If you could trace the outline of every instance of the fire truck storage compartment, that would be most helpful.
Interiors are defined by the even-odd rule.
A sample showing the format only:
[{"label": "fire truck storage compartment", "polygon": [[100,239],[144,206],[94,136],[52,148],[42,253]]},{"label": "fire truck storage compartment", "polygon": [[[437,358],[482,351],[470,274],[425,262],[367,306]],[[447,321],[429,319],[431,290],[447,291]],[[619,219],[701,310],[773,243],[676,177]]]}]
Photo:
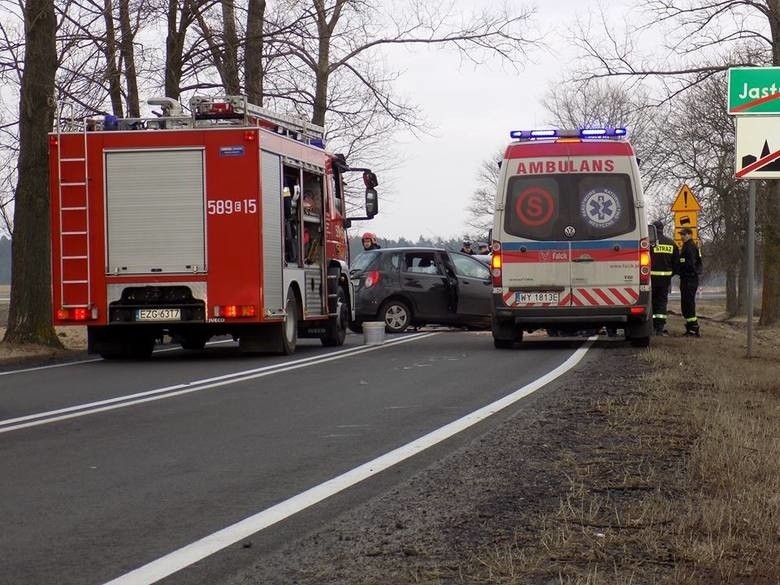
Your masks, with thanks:
[{"label": "fire truck storage compartment", "polygon": [[322,275],[320,267],[308,268],[304,269],[305,275],[305,300],[307,313],[318,315],[324,313],[322,301]]},{"label": "fire truck storage compartment", "polygon": [[263,202],[262,225],[264,301],[265,308],[273,313],[283,313],[285,304],[282,270],[280,260],[283,256],[282,245],[282,210],[281,193],[282,185],[280,156],[266,151],[262,151],[262,192]]},{"label": "fire truck storage compartment", "polygon": [[154,149],[105,151],[106,226],[107,238],[107,272],[112,274],[189,273],[205,271],[204,182],[204,155],[202,147],[179,149]]}]

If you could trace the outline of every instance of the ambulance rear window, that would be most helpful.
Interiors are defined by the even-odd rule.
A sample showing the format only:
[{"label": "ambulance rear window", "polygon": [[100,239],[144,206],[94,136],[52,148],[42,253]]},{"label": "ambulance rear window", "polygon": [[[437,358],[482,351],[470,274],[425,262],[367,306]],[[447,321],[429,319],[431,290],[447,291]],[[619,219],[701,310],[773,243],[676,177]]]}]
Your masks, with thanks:
[{"label": "ambulance rear window", "polygon": [[[597,240],[616,237],[631,232],[636,228],[635,209],[629,176],[624,174],[568,174],[558,175],[517,176],[510,178],[507,193],[504,228],[508,234],[528,239],[545,241],[560,240]],[[574,228],[573,236],[564,234],[567,228]]]}]

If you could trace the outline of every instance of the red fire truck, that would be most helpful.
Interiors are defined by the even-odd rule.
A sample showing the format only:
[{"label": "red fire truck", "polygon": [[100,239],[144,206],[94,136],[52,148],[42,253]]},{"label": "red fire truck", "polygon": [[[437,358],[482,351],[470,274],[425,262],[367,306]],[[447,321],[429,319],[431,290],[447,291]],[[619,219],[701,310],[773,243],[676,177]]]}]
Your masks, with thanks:
[{"label": "red fire truck", "polygon": [[[186,349],[201,349],[213,335],[232,335],[244,352],[294,352],[298,337],[319,337],[325,346],[342,345],[354,303],[348,272],[347,228],[352,219],[371,219],[378,211],[375,174],[368,169],[349,167],[344,157],[324,150],[323,128],[249,103],[243,96],[213,97],[195,96],[190,102],[190,114],[185,114],[177,101],[165,97],[148,101],[163,110],[154,118],[120,119],[110,116],[77,120],[60,116],[49,140],[54,324],[87,326],[89,351],[107,358],[148,358],[156,342],[166,335]],[[366,217],[348,219],[345,212],[345,174],[360,171],[366,188]]]}]

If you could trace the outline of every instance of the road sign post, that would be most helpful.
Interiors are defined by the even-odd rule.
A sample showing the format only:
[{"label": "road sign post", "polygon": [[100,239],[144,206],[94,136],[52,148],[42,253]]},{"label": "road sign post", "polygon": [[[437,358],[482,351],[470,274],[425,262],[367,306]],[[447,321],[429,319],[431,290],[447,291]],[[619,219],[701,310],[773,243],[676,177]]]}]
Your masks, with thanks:
[{"label": "road sign post", "polygon": [[[746,179],[780,179],[780,145],[773,142],[780,130],[780,67],[759,68],[731,68],[728,72],[728,113],[736,116],[736,177]],[[755,251],[755,221],[756,189],[755,180],[749,180],[747,286],[747,348],[746,357],[752,357],[753,307]]]}]

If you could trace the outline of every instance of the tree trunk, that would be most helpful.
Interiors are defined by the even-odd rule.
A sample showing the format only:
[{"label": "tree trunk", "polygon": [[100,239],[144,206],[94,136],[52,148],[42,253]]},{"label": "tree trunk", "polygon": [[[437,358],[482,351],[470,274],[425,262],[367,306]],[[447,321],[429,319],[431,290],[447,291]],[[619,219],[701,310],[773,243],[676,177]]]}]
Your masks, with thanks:
[{"label": "tree trunk", "polygon": [[765,222],[762,230],[764,238],[764,268],[762,297],[759,324],[763,326],[774,325],[778,319],[778,309],[780,305],[780,181],[775,181],[774,190],[766,199],[766,207]]},{"label": "tree trunk", "polygon": [[54,115],[54,85],[57,62],[55,43],[56,24],[54,6],[52,0],[28,0],[24,5],[25,37],[25,66],[22,75],[20,92],[18,180],[15,198],[15,213],[12,243],[12,282],[8,325],[4,341],[16,343],[40,343],[56,346],[61,346],[52,326],[51,301],[50,246],[49,242],[50,226],[48,187],[48,132],[52,127]]},{"label": "tree trunk", "polygon": [[729,267],[726,271],[726,311],[728,316],[732,317],[738,314],[739,305],[737,281],[738,277],[737,270],[733,267]]},{"label": "tree trunk", "polygon": [[165,96],[178,100],[181,92],[181,82],[183,66],[183,53],[187,27],[189,23],[188,12],[189,2],[184,2],[179,14],[179,3],[175,0],[169,0],[167,22],[166,48],[164,82]]},{"label": "tree trunk", "polygon": [[[759,320],[759,325],[771,325],[777,322],[778,316],[778,306],[780,302],[780,226],[780,181],[775,181],[774,188],[767,198],[765,221],[762,227],[764,239],[764,267],[761,312]],[[773,65],[780,66],[780,2],[776,0],[768,0],[767,5],[769,10],[768,17],[772,39]]]},{"label": "tree trunk", "polygon": [[246,36],[244,57],[245,61],[245,90],[250,103],[262,106],[263,102],[263,48],[264,44],[263,31],[263,24],[266,5],[265,0],[249,0],[246,30]]},{"label": "tree trunk", "polygon": [[103,46],[103,50],[107,66],[108,90],[112,106],[112,113],[119,118],[124,117],[123,110],[124,112],[121,90],[121,84],[120,73],[117,63],[117,45],[112,0],[104,0],[104,17],[106,29],[106,41]]},{"label": "tree trunk", "polygon": [[334,29],[337,24],[346,0],[336,0],[332,8],[333,11],[329,21],[327,17],[327,10],[323,0],[313,0],[316,12],[317,28],[319,37],[317,66],[315,73],[315,91],[313,105],[313,113],[312,122],[324,127],[327,108],[329,77],[331,71],[330,56],[330,45]]},{"label": "tree trunk", "polygon": [[238,37],[236,27],[235,9],[233,0],[222,0],[223,32],[223,66],[224,70],[222,73],[224,89],[227,95],[238,95],[241,91],[241,86],[239,78],[238,61]]},{"label": "tree trunk", "polygon": [[135,65],[134,43],[135,35],[130,19],[129,0],[119,0],[119,9],[121,38],[120,49],[122,61],[124,65],[124,69],[127,95],[127,104],[128,116],[132,118],[140,117],[140,105],[138,91],[137,71]]}]

